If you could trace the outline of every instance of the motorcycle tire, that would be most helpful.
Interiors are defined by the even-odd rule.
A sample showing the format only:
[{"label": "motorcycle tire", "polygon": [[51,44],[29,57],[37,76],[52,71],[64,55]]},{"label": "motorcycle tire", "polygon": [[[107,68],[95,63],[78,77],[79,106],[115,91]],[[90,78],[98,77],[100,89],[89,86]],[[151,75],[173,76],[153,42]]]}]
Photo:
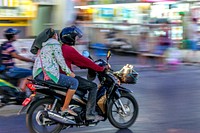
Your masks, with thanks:
[{"label": "motorcycle tire", "polygon": [[[133,96],[131,94],[127,93],[122,93],[120,98],[119,99],[114,99],[110,101],[108,105],[108,109],[109,109],[107,113],[108,114],[108,118],[111,124],[115,127],[121,129],[127,128],[131,126],[135,121],[138,115],[139,108],[137,102]],[[117,122],[113,114],[113,112],[117,112],[117,114],[118,114],[120,118],[125,117],[126,117],[125,115],[123,116],[122,112],[121,115],[119,109],[118,111],[114,110],[116,111],[112,111],[113,107],[114,107],[118,108],[115,105],[115,101],[119,100],[120,99],[122,98],[125,99],[127,99],[132,103],[134,112],[132,112],[132,116],[133,115],[128,121],[123,123]],[[129,109],[128,105],[127,107],[126,105],[127,109]],[[124,102],[123,105],[125,105]]]},{"label": "motorcycle tire", "polygon": [[[39,130],[35,128],[37,127],[34,127],[33,122],[33,118],[37,118],[32,116],[34,115],[32,114],[36,113],[34,111],[39,107],[42,105],[52,105],[54,101],[53,99],[48,98],[46,99],[41,99],[36,102],[33,102],[35,103],[31,105],[26,115],[26,124],[29,130],[29,132],[34,133],[41,133],[41,131],[37,131]],[[63,126],[62,124],[57,123],[54,125],[56,125],[55,129],[52,129],[52,131],[45,131],[45,133],[58,133],[62,130]],[[61,104],[57,103],[56,108],[55,106],[56,110],[60,110],[61,106]],[[39,125],[39,126],[44,127],[43,125]],[[47,126],[49,125],[44,125]]]}]

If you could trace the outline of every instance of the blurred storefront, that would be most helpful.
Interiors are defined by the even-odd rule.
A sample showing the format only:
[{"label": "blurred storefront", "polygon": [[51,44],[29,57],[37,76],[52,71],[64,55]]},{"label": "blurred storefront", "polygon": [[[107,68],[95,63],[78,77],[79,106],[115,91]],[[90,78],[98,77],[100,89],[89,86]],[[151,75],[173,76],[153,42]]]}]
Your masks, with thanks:
[{"label": "blurred storefront", "polygon": [[[127,1],[123,3],[119,4],[121,2],[117,1],[113,3],[111,2],[113,1],[108,1],[104,0],[106,1],[96,1],[95,3],[90,1],[88,2],[89,4],[93,3],[92,5],[76,6],[75,7],[79,12],[80,13],[79,15],[83,17],[82,20],[91,22],[96,23],[122,23],[125,21],[128,23],[135,24],[144,23],[144,18],[148,16],[150,7],[150,3],[128,3]],[[134,0],[131,1],[134,2]],[[76,4],[79,5],[81,4]]]},{"label": "blurred storefront", "polygon": [[[107,32],[114,30],[117,31],[117,37],[128,39],[130,43],[135,42],[135,40],[134,36],[139,34],[140,25],[143,24],[147,23],[151,3],[141,2],[138,3],[134,0],[124,1],[126,0],[115,0],[111,1],[107,0],[99,0],[101,1],[90,0],[80,4],[81,3],[76,3],[75,9],[79,12],[78,14],[83,22],[85,26],[89,27],[90,35],[90,39],[92,43],[95,42],[105,43],[105,39]],[[81,6],[79,5],[84,4]]]},{"label": "blurred storefront", "polygon": [[198,22],[199,26],[198,30],[200,31],[200,1],[198,0],[194,1],[190,4],[190,9],[192,18],[196,18]]},{"label": "blurred storefront", "polygon": [[[32,25],[31,24],[30,21],[37,17],[37,4],[34,3],[30,0],[0,0],[0,31],[1,31],[8,27],[16,27],[22,31],[20,35],[20,36],[24,37],[29,31],[28,32],[28,27]],[[0,38],[3,38],[2,32],[0,32]]]},{"label": "blurred storefront", "polygon": [[44,29],[48,27],[52,27],[56,30],[59,30],[66,26],[68,22],[72,21],[74,14],[74,8],[73,1],[71,0],[0,0],[0,45],[5,39],[3,33],[3,32],[6,28],[11,27],[17,28],[22,31],[19,35],[19,39],[15,43],[16,48],[19,53],[20,53],[20,51],[24,49],[24,48],[29,50],[34,40],[35,36],[36,36]]},{"label": "blurred storefront", "polygon": [[[189,12],[189,3],[180,3],[172,2],[169,2],[165,3],[156,3],[152,4],[150,14],[150,19],[149,23],[156,24],[167,24],[169,27],[169,35],[172,40],[181,40],[185,37],[183,36],[184,28],[183,15]],[[165,28],[158,27],[158,29],[154,31],[156,35],[159,35],[164,33]]]},{"label": "blurred storefront", "polygon": [[34,36],[38,35],[41,31],[42,30],[48,27],[52,27],[55,26],[54,17],[55,7],[56,9],[57,4],[57,0],[32,0],[34,4],[36,4],[38,6],[37,11],[37,17],[31,21],[31,23],[30,36]]},{"label": "blurred storefront", "polygon": [[[0,0],[0,31],[1,31],[0,35],[0,39],[4,38],[3,37],[2,32],[5,28],[9,27],[13,27],[17,28],[21,30],[20,37],[21,38],[28,38],[33,37],[37,35],[44,29],[48,27],[56,27],[56,25],[61,25],[63,26],[63,22],[62,25],[61,22],[66,17],[61,17],[57,15],[58,13],[63,16],[65,8],[68,3],[68,1],[72,1],[70,0]],[[58,21],[60,17],[61,19],[62,20]],[[65,3],[67,4],[62,4]]]},{"label": "blurred storefront", "polygon": [[[92,39],[92,41],[102,41],[105,35],[102,31],[109,29],[115,29],[123,31],[123,33],[130,33],[123,36],[128,37],[131,42],[135,43],[134,37],[139,35],[140,30],[144,27],[150,31],[151,36],[158,36],[162,34],[168,34],[171,39],[176,43],[180,43],[187,38],[186,34],[187,22],[186,17],[189,16],[192,11],[192,15],[196,18],[200,18],[200,7],[199,9],[200,2],[193,0],[134,0],[77,0],[75,8],[80,13],[77,15],[81,16],[81,21],[84,21],[85,25],[86,25],[96,31],[92,35],[98,34],[95,38],[98,36],[98,39]],[[99,37],[100,34],[103,37]],[[122,34],[119,35],[121,38]]]}]

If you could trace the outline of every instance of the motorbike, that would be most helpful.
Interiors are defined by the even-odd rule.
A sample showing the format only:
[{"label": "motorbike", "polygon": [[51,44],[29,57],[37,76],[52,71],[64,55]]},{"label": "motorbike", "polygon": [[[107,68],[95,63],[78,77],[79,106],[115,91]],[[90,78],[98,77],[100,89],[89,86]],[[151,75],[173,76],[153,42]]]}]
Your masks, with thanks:
[{"label": "motorbike", "polygon": [[7,105],[13,104],[17,105],[21,105],[24,100],[25,100],[26,96],[26,92],[22,92],[17,86],[18,82],[19,79],[11,78],[7,76],[6,71],[5,69],[0,69],[0,107],[3,107]]},{"label": "motorbike", "polygon": [[[91,121],[86,120],[86,109],[87,97],[86,93],[81,91],[78,88],[72,99],[69,106],[72,110],[78,114],[78,116],[73,116],[67,113],[61,116],[60,110],[65,98],[66,89],[63,88],[63,86],[59,86],[55,84],[43,81],[30,80],[30,83],[27,84],[27,87],[31,90],[32,94],[22,102],[23,106],[19,112],[19,115],[26,110],[26,125],[28,129],[31,133],[40,133],[44,132],[53,133],[57,133],[65,129],[76,127],[96,126],[100,121],[90,120]],[[134,71],[132,65],[126,65],[131,69],[127,70],[130,72],[124,77],[125,68],[119,71],[114,72],[108,62],[111,56],[110,50],[107,54],[107,61],[100,59],[94,61],[97,65],[103,66],[108,65],[110,68],[103,72],[95,72],[91,70],[87,72],[89,76],[92,81],[96,76],[100,82],[99,84],[96,102],[96,111],[100,116],[104,117],[104,122],[108,119],[113,126],[117,128],[122,129],[130,127],[136,120],[139,111],[138,104],[132,93],[132,91],[126,88],[121,86],[122,83],[128,82],[133,84],[136,83],[138,73]],[[89,52],[84,51],[86,56],[90,58]],[[131,80],[126,77],[133,78]]]}]

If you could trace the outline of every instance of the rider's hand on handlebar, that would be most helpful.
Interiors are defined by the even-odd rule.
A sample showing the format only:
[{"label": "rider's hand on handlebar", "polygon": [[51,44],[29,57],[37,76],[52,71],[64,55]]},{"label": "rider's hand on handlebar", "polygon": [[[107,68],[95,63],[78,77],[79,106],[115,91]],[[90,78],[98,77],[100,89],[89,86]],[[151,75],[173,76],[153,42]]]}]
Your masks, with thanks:
[{"label": "rider's hand on handlebar", "polygon": [[75,75],[72,71],[69,76],[74,77],[75,77]]},{"label": "rider's hand on handlebar", "polygon": [[110,69],[110,65],[109,64],[105,66],[105,69]]},{"label": "rider's hand on handlebar", "polygon": [[109,67],[111,66],[107,65],[105,66],[104,67],[104,72],[106,72],[111,68]]}]

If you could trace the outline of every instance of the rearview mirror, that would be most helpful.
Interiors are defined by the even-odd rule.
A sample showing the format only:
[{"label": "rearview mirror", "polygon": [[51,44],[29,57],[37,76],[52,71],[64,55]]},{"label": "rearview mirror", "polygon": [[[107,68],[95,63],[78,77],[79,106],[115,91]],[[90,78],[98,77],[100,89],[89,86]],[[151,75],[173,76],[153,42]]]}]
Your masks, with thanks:
[{"label": "rearview mirror", "polygon": [[111,51],[108,51],[107,56],[107,62],[111,56]]}]

